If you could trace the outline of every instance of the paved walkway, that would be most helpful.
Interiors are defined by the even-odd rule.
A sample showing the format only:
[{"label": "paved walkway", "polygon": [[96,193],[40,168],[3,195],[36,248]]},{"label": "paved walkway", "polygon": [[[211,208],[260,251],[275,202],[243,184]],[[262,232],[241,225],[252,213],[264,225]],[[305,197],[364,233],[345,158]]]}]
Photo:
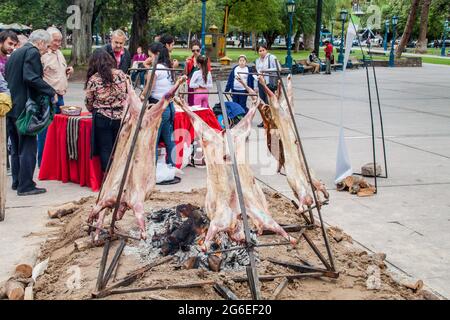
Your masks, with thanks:
[{"label": "paved walkway", "polygon": [[[435,58],[444,59],[450,59],[450,56],[445,56],[443,57],[440,55],[441,49],[439,49],[439,55],[422,54],[408,53],[406,52],[402,54],[402,56],[417,57]],[[372,47],[371,51],[374,53],[383,54],[389,54],[389,49],[386,53],[384,50],[380,49],[373,49]],[[367,49],[364,50],[367,51]]]},{"label": "paved walkway", "polygon": [[[372,251],[387,253],[389,262],[412,277],[424,280],[430,287],[446,297],[450,297],[450,231],[450,174],[450,67],[433,65],[426,65],[422,68],[377,68],[387,139],[389,179],[381,181],[379,196],[369,198],[359,198],[346,193],[331,191],[332,203],[322,211],[325,219],[329,224],[340,226],[357,241]],[[316,174],[333,191],[340,105],[339,98],[339,73],[330,76],[320,75],[295,76],[296,112],[308,159]],[[40,185],[49,188],[49,194],[35,198],[20,199],[11,192],[8,193],[6,221],[0,224],[2,239],[0,246],[0,281],[8,277],[15,264],[32,260],[43,238],[38,235],[25,237],[32,232],[39,233],[43,231],[47,222],[46,207],[91,194],[88,189],[83,189],[71,184],[63,185],[57,182],[47,182]],[[371,161],[370,121],[365,72],[361,70],[347,73],[345,120],[347,141],[354,170]],[[262,163],[254,167],[260,180],[288,196],[293,196],[284,177],[273,174],[274,170],[265,150],[264,134],[255,129],[251,144],[260,148],[250,156],[258,156]],[[205,170],[188,168],[182,184],[164,189],[168,191],[204,187]],[[81,105],[82,84],[72,84],[70,94],[66,97],[67,104]]]}]

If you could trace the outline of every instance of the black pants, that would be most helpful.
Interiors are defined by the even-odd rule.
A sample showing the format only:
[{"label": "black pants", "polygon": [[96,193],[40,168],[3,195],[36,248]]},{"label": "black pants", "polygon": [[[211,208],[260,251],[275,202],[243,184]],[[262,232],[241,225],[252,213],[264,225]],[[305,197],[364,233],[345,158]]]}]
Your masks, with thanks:
[{"label": "black pants", "polygon": [[268,104],[268,98],[265,90],[263,86],[259,83],[258,82],[259,93],[260,99],[264,101],[264,103]]},{"label": "black pants", "polygon": [[11,167],[13,184],[12,185],[14,189],[17,188],[18,193],[22,193],[31,191],[37,186],[33,179],[36,166],[37,146],[37,136],[28,136],[19,134],[18,130],[15,123],[16,119],[7,117],[7,130],[11,143]]},{"label": "black pants", "polygon": [[95,128],[94,126],[97,152],[100,156],[102,169],[105,173],[113,150],[114,145],[120,129],[121,120],[113,120],[98,113],[96,115]]}]

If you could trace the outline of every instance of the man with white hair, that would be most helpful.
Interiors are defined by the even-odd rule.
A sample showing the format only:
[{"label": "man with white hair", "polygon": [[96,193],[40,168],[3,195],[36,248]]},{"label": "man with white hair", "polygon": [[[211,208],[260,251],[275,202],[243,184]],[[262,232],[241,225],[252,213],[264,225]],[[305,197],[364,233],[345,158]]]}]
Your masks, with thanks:
[{"label": "man with white hair", "polygon": [[56,99],[56,92],[50,85],[43,80],[43,69],[41,61],[41,56],[47,52],[51,42],[51,36],[46,30],[36,30],[30,35],[29,42],[22,47],[13,52],[6,65],[6,77],[11,94],[13,105],[12,109],[7,115],[7,128],[11,143],[11,158],[12,180],[13,180],[12,189],[17,191],[18,196],[25,196],[41,194],[47,191],[41,188],[37,188],[36,184],[33,180],[36,164],[37,140],[35,136],[23,135],[19,133],[16,122],[25,108],[28,98],[35,100],[42,96],[48,96]]},{"label": "man with white hair", "polygon": [[115,60],[117,63],[117,68],[121,70],[126,74],[131,67],[132,62],[131,60],[131,56],[129,52],[125,47],[126,41],[127,41],[127,37],[124,31],[120,30],[117,30],[113,32],[111,39],[111,44],[106,45],[104,48]]},{"label": "man with white hair", "polygon": [[[68,87],[68,78],[72,75],[74,71],[72,67],[68,67],[65,57],[60,50],[63,38],[62,33],[55,27],[51,27],[46,30],[51,35],[51,41],[49,49],[41,58],[44,72],[44,81],[48,83],[56,92],[58,96],[55,113],[60,114],[60,107],[64,105],[64,95],[66,94]],[[40,168],[46,139],[47,129],[38,136],[38,164]]]}]

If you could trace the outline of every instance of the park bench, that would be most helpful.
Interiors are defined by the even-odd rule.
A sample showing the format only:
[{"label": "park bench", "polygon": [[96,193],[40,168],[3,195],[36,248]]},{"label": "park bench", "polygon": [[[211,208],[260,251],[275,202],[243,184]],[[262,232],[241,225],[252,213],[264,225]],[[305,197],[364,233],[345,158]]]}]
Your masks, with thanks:
[{"label": "park bench", "polygon": [[365,64],[363,63],[357,59],[355,58],[350,58],[349,62],[348,63],[347,68],[354,69],[354,68],[359,69],[359,67],[363,66]]},{"label": "park bench", "polygon": [[309,71],[312,72],[314,71],[314,67],[307,64],[307,61],[308,60],[305,59],[297,61],[297,65],[298,64],[300,68],[300,72],[304,74],[305,73]]}]

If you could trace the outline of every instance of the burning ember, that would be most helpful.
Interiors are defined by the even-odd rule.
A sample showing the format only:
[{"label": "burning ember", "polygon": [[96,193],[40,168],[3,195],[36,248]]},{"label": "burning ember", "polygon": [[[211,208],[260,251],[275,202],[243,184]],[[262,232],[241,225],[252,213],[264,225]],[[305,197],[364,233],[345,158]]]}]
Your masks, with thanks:
[{"label": "burning ember", "polygon": [[[138,248],[133,248],[127,247],[125,253],[136,253],[140,255],[143,262],[148,262],[160,256],[165,256],[172,255],[178,258],[178,267],[186,269],[195,269],[199,268],[218,272],[222,270],[239,270],[249,264],[249,258],[245,249],[213,254],[207,254],[202,251],[204,241],[210,222],[208,218],[202,209],[189,204],[170,209],[164,209],[152,212],[149,216],[149,222],[147,225],[147,233],[148,239],[144,244],[143,240]],[[230,240],[227,234],[221,233],[216,236],[215,242],[210,249],[212,251],[220,251],[229,249],[233,247],[239,246],[239,244]],[[252,236],[256,241],[256,234],[252,232]]]}]

